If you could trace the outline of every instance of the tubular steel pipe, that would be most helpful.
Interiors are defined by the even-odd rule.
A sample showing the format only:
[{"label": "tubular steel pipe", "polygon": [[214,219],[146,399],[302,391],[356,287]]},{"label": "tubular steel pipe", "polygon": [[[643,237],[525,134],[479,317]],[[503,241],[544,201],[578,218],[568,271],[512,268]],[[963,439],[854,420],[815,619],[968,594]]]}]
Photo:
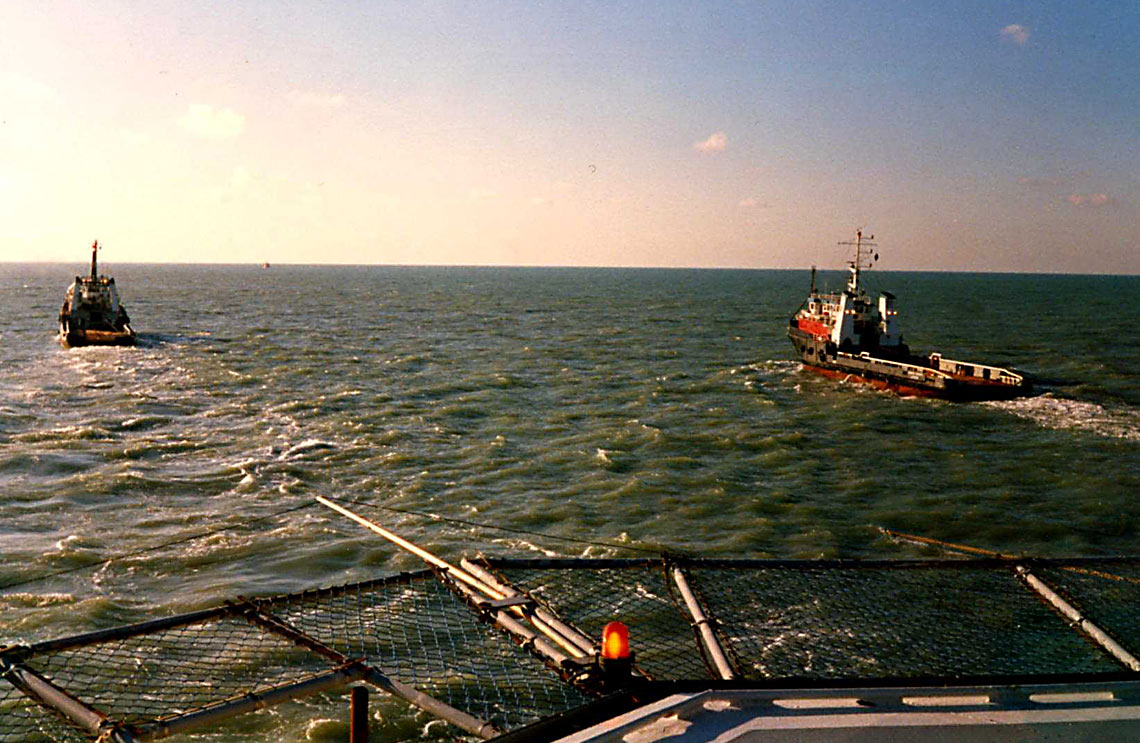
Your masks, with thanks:
[{"label": "tubular steel pipe", "polygon": [[30,646],[8,649],[5,654],[26,657],[118,640],[204,622],[232,614],[234,610],[224,606],[215,608],[91,632],[70,637],[36,643]]},{"label": "tubular steel pipe", "polygon": [[694,626],[698,629],[702,643],[706,651],[716,667],[721,679],[730,680],[735,679],[735,674],[714,632],[710,626],[710,622],[692,591],[683,572],[675,566],[672,570],[673,578],[693,619]]},{"label": "tubular steel pipe", "polygon": [[227,718],[269,707],[288,701],[339,688],[366,678],[370,669],[362,662],[355,662],[333,669],[315,674],[301,681],[281,685],[260,691],[237,695],[211,706],[181,715],[138,726],[140,734],[137,740],[142,741],[156,740],[191,731]]},{"label": "tubular steel pipe", "polygon": [[443,702],[421,692],[410,686],[389,678],[372,668],[368,668],[364,677],[368,682],[459,728],[479,737],[488,740],[502,734],[502,731],[490,723],[479,719],[452,707]]},{"label": "tubular steel pipe", "polygon": [[107,715],[91,707],[26,666],[18,664],[4,664],[0,675],[29,698],[42,705],[55,711],[82,729],[102,740],[116,741],[116,743],[132,743],[135,739],[130,733],[114,724]]},{"label": "tubular steel pipe", "polygon": [[368,743],[369,735],[368,696],[368,688],[364,686],[355,686],[351,688],[350,707],[350,743]]},{"label": "tubular steel pipe", "polygon": [[[479,730],[496,730],[491,725],[449,706],[445,703],[386,676],[369,666],[365,666],[365,680],[403,700],[479,736]],[[289,639],[295,644],[340,664],[343,669],[364,660],[350,661],[347,656],[287,624],[247,599],[231,604],[249,621],[269,632]],[[362,706],[366,708],[363,714],[367,715],[365,698]],[[356,695],[360,686],[352,691]]]},{"label": "tubular steel pipe", "polygon": [[[533,611],[536,616],[575,645],[579,650],[588,655],[596,653],[597,649],[594,643],[575,628],[565,623],[543,606],[535,602]],[[460,563],[464,569],[507,597],[523,595],[519,590],[508,584],[503,583],[495,576],[483,567],[463,558]]]},{"label": "tubular steel pipe", "polygon": [[[515,637],[522,645],[530,647],[560,669],[570,658],[557,647],[520,622],[504,610],[495,610],[492,615],[497,625],[502,629]],[[465,585],[456,583],[455,587],[471,601],[476,602],[483,598],[477,592]]]},{"label": "tubular steel pipe", "polygon": [[1064,616],[1117,660],[1133,671],[1140,671],[1140,661],[1120,645],[1096,625],[1081,615],[1081,613],[1046,584],[1035,576],[1024,566],[1019,565],[1016,569],[1019,576],[1036,592]]},{"label": "tubular steel pipe", "polygon": [[[388,530],[321,496],[315,496],[318,502],[346,516],[446,572],[460,582],[465,583],[480,592],[495,599],[504,599],[504,595],[465,571],[447,562]],[[535,627],[561,646],[574,657],[583,657],[587,655],[574,643],[555,630],[540,619],[530,618]],[[519,616],[524,616],[520,608],[512,607]]]}]

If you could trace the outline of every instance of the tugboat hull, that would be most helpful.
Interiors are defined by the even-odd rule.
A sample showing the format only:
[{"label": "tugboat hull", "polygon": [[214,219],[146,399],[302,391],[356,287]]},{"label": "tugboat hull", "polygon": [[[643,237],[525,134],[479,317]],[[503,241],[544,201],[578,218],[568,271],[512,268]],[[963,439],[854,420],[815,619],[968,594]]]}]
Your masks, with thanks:
[{"label": "tugboat hull", "polygon": [[1031,386],[1027,378],[1012,370],[978,363],[945,359],[938,353],[922,356],[913,354],[904,342],[899,328],[894,295],[886,291],[873,303],[860,286],[860,274],[879,258],[872,242],[863,239],[862,230],[857,230],[855,241],[839,243],[853,248],[853,260],[849,262],[850,277],[842,293],[822,293],[817,290],[813,266],[811,291],[803,306],[790,320],[788,334],[805,368],[833,378],[858,381],[906,396],[938,397],[954,400],[982,400],[1005,399],[1031,394]]},{"label": "tugboat hull", "polygon": [[794,318],[788,334],[796,348],[804,368],[830,378],[867,384],[879,390],[890,391],[905,397],[930,397],[958,401],[976,401],[1010,399],[1032,394],[1031,384],[1022,376],[1003,368],[943,359],[937,354],[928,357],[899,354],[874,353],[866,351],[855,353],[840,350],[832,343],[798,328]]},{"label": "tugboat hull", "polygon": [[62,346],[68,348],[91,346],[136,346],[137,336],[134,330],[111,331],[101,330],[69,331],[61,328],[58,338]]}]

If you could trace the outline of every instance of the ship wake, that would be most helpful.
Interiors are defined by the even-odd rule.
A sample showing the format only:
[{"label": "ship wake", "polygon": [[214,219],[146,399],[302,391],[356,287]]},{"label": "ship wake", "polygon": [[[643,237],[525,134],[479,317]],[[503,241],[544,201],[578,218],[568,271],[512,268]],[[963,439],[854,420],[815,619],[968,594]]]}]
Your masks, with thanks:
[{"label": "ship wake", "polygon": [[1132,407],[1108,408],[1093,402],[1053,397],[1051,393],[1035,397],[1006,401],[985,403],[1032,421],[1043,427],[1061,430],[1073,430],[1096,434],[1104,437],[1135,441],[1140,441],[1140,410]]}]

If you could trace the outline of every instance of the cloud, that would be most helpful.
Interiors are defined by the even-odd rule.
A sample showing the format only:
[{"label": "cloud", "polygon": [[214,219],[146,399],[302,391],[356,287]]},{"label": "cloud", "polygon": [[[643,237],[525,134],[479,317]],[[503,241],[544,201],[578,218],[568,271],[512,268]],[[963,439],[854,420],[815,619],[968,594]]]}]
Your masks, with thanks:
[{"label": "cloud", "polygon": [[330,94],[307,91],[293,90],[287,96],[288,100],[292,103],[296,105],[315,108],[324,108],[328,109],[341,107],[345,104],[346,100],[345,96],[341,94]]},{"label": "cloud", "polygon": [[707,153],[724,151],[727,144],[727,135],[722,131],[711,134],[706,140],[694,143],[693,148],[699,151]]},{"label": "cloud", "polygon": [[1067,201],[1074,206],[1081,208],[1098,208],[1113,205],[1116,201],[1104,193],[1100,193],[1080,194],[1074,193],[1067,196]]},{"label": "cloud", "polygon": [[245,117],[229,108],[218,109],[211,105],[205,104],[191,104],[185,114],[177,122],[185,130],[195,135],[209,139],[224,139],[238,137],[245,128]]},{"label": "cloud", "polygon": [[743,209],[764,209],[773,208],[770,203],[763,202],[756,198],[750,197],[742,199],[738,202],[738,206]]},{"label": "cloud", "polygon": [[1000,33],[1001,37],[1006,40],[1019,46],[1025,45],[1028,41],[1030,37],[1030,30],[1024,26],[1017,24],[1010,24],[1003,28]]}]

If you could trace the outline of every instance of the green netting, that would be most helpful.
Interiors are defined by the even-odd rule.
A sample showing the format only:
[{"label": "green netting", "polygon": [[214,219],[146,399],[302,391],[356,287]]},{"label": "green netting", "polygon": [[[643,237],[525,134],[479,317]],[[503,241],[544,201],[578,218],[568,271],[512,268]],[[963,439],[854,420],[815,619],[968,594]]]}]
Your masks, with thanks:
[{"label": "green netting", "polygon": [[707,569],[694,567],[688,575],[719,624],[718,630],[742,677],[756,679],[803,677],[834,679],[869,677],[911,677],[1083,673],[1120,671],[1120,666],[1064,622],[1014,576],[1012,569],[969,569],[948,563],[945,567],[857,569]]}]

